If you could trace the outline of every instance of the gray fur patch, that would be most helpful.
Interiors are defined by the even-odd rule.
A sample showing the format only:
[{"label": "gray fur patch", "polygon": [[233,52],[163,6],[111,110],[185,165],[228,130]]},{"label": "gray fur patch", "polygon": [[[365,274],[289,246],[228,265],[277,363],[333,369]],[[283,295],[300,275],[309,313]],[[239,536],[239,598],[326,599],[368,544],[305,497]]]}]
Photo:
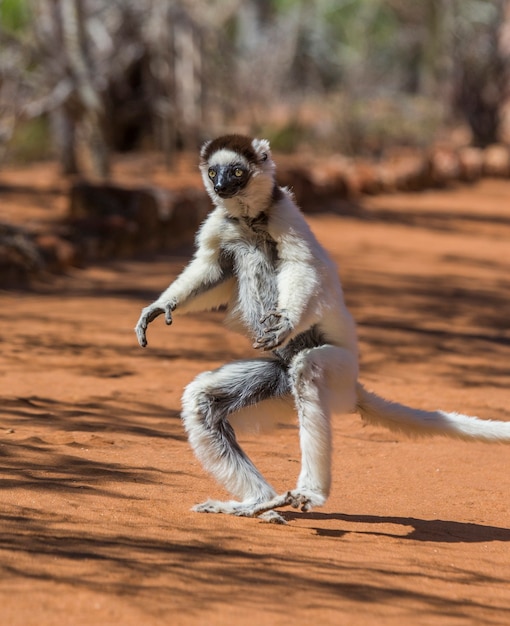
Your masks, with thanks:
[{"label": "gray fur patch", "polygon": [[327,342],[324,334],[320,331],[318,326],[315,325],[306,331],[298,335],[282,348],[277,349],[273,353],[285,363],[288,364],[294,356],[303,350],[318,347],[326,344]]},{"label": "gray fur patch", "polygon": [[229,415],[245,407],[250,406],[269,398],[278,397],[290,393],[290,385],[286,366],[280,361],[276,359],[251,359],[228,364],[211,373],[215,383],[210,385],[205,384],[203,389],[199,393],[197,399],[197,406],[203,421],[203,425],[210,431],[217,452],[220,458],[229,458],[231,464],[248,460],[244,452],[237,442],[234,430],[227,419]]},{"label": "gray fur patch", "polygon": [[252,359],[227,364],[214,372],[214,385],[206,386],[203,390],[203,397],[207,404],[207,409],[204,405],[201,411],[209,415],[209,420],[213,423],[223,420],[231,413],[269,398],[279,397],[291,392],[286,365],[278,359]]},{"label": "gray fur patch", "polygon": [[260,320],[267,312],[276,308],[278,303],[277,275],[276,266],[278,258],[276,244],[267,231],[267,216],[263,214],[254,219],[237,219],[239,236],[225,244],[222,249],[222,255],[226,258],[225,264],[231,263],[233,272],[237,279],[237,292],[235,301],[231,303],[229,315],[231,323],[240,321],[253,339],[261,335],[263,328]]}]

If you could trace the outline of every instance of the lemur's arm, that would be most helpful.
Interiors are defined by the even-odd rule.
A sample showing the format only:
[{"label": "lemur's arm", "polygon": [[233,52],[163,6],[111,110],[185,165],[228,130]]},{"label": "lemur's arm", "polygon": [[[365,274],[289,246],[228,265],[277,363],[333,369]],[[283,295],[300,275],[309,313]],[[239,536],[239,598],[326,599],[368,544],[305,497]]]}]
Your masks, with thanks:
[{"label": "lemur's arm", "polygon": [[221,217],[212,212],[202,226],[198,233],[196,242],[197,246],[194,257],[172,284],[151,304],[143,309],[135,329],[139,343],[143,347],[147,346],[146,333],[148,324],[164,313],[166,324],[172,324],[172,312],[178,308],[184,311],[210,310],[228,302],[232,288],[232,284],[230,271],[221,253]]},{"label": "lemur's arm", "polygon": [[318,296],[320,285],[320,278],[313,256],[315,241],[304,219],[295,206],[292,205],[289,197],[283,205],[279,204],[278,211],[270,224],[270,232],[277,242],[278,254],[278,272],[277,276],[278,296],[278,306],[276,310],[268,312],[262,321],[265,325],[264,332],[257,339],[253,347],[270,350],[281,345],[316,322],[318,303],[314,303],[314,296]]}]

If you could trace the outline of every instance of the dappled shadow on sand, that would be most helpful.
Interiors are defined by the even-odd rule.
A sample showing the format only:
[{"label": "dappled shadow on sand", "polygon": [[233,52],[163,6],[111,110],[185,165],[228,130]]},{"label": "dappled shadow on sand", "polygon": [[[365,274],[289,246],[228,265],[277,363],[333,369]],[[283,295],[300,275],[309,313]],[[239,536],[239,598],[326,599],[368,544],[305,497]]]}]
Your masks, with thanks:
[{"label": "dappled shadow on sand", "polygon": [[353,216],[365,220],[375,222],[381,222],[385,224],[397,224],[427,230],[447,232],[472,232],[476,229],[485,226],[500,230],[500,236],[504,236],[505,229],[510,231],[510,217],[502,212],[492,213],[483,210],[478,213],[457,211],[452,211],[450,206],[443,207],[436,205],[433,210],[418,211],[411,202],[405,209],[388,207],[373,209],[363,206],[357,215],[353,212]]},{"label": "dappled shadow on sand", "polygon": [[[68,453],[57,453],[41,439],[34,437],[20,442],[1,445],[0,470],[3,475],[0,485],[0,491],[20,489],[27,491],[47,492],[54,497],[58,494],[86,494],[107,495],[111,497],[134,499],[130,496],[124,495],[106,487],[118,482],[150,484],[159,484],[167,474],[157,468],[144,464],[130,466],[119,463],[97,461]],[[98,445],[98,437],[74,445],[82,447]]]},{"label": "dappled shadow on sand", "polygon": [[[138,464],[124,464],[120,455],[111,460],[108,450],[115,451],[117,443],[139,437],[152,441],[162,440],[185,441],[178,412],[149,402],[124,402],[110,398],[93,398],[86,402],[70,404],[48,398],[33,396],[22,398],[8,398],[3,400],[2,415],[3,432],[0,443],[0,491],[20,489],[55,494],[76,493],[90,493],[122,497],[112,486],[119,483],[161,484],[169,473],[181,474],[181,471],[165,472],[149,463],[143,456]],[[90,450],[103,450],[97,459]]]},{"label": "dappled shadow on sand", "polygon": [[158,404],[144,401],[126,400],[105,396],[92,397],[87,401],[71,403],[47,397],[32,396],[28,397],[3,398],[1,411],[3,427],[15,429],[19,426],[39,428],[45,428],[49,431],[89,431],[96,434],[115,433],[184,440],[180,426],[178,411]]},{"label": "dappled shadow on sand", "polygon": [[[269,550],[255,541],[246,543],[246,548],[230,548],[225,540],[204,539],[201,529],[189,527],[187,540],[176,539],[170,528],[164,532],[137,527],[128,534],[109,533],[107,528],[94,532],[54,513],[31,508],[11,506],[0,515],[3,530],[0,539],[0,570],[11,577],[73,585],[73,588],[123,596],[149,603],[154,614],[165,610],[169,606],[192,613],[210,609],[217,603],[230,602],[235,592],[237,605],[245,605],[247,610],[261,602],[272,612],[285,611],[281,601],[282,594],[301,603],[306,595],[326,608],[334,608],[342,598],[352,603],[397,605],[404,608],[428,611],[431,615],[470,616],[473,611],[484,610],[485,623],[505,623],[498,620],[510,619],[510,607],[473,599],[465,599],[480,585],[503,585],[507,583],[495,573],[490,576],[468,568],[462,569],[449,565],[425,565],[417,568],[410,562],[400,562],[396,565],[388,562],[349,561],[328,550],[309,554],[305,546],[291,553],[279,551],[278,545]],[[377,525],[391,523],[410,525],[416,529],[406,538],[417,541],[481,541],[493,540],[510,541],[510,530],[451,522],[405,518],[312,513],[300,518],[343,523],[343,530],[321,529],[316,533],[323,537],[340,537],[349,532],[349,524],[368,523],[375,525],[373,534],[377,535]],[[445,590],[459,584],[465,595],[457,598]],[[441,591],[429,592],[431,580],[438,584]],[[200,594],[196,590],[195,583],[200,580]],[[289,519],[299,514],[287,513]],[[73,567],[79,561],[80,568]]]},{"label": "dappled shadow on sand", "polygon": [[510,283],[499,267],[502,278],[498,282],[496,270],[494,284],[487,285],[453,276],[416,276],[402,272],[397,276],[372,270],[359,277],[347,276],[345,282],[346,299],[356,319],[363,353],[365,344],[369,346],[370,360],[362,360],[362,373],[383,372],[389,357],[392,362],[406,364],[430,363],[438,372],[462,386],[489,385],[499,387],[508,387],[508,349],[510,345],[508,330],[508,295]]}]

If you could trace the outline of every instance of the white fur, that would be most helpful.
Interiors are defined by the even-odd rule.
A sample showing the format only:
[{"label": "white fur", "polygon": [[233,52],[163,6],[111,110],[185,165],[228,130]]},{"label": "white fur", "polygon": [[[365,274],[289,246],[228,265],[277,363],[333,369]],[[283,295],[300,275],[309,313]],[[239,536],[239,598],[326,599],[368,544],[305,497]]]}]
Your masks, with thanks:
[{"label": "white fur", "polygon": [[[252,140],[258,161],[253,163],[228,148],[217,150],[201,168],[205,186],[215,206],[197,234],[195,256],[180,275],[156,301],[143,310],[136,329],[141,345],[146,345],[145,333],[148,325],[157,315],[164,313],[170,323],[170,314],[227,306],[230,319],[237,320],[260,349],[277,349],[276,357],[235,363],[198,376],[184,391],[182,416],[191,446],[203,464],[239,501],[218,502],[209,500],[195,509],[202,512],[222,512],[246,516],[264,515],[268,521],[284,521],[272,509],[289,504],[307,510],[326,501],[331,487],[331,412],[359,412],[364,420],[413,435],[444,435],[466,439],[510,442],[510,423],[484,420],[455,413],[417,410],[387,401],[369,392],[358,382],[358,357],[355,325],[345,305],[337,268],[317,241],[288,191],[283,188],[274,196],[274,165],[267,140]],[[277,421],[282,417],[275,407],[283,408],[287,415],[292,404],[298,415],[302,463],[296,489],[278,496],[237,443],[230,424],[244,421],[256,427],[262,422]],[[247,186],[230,199],[217,197],[207,172],[209,164],[241,163],[252,171]],[[318,333],[325,338],[322,344],[295,349],[302,337],[316,337],[309,333]],[[234,256],[236,264],[232,276],[225,275],[222,260],[225,251]],[[268,216],[256,232],[250,221],[264,214]],[[268,391],[274,383],[278,396],[271,399]],[[276,262],[270,258],[271,245],[276,249]]]},{"label": "white fur", "polygon": [[285,196],[274,208],[271,214],[268,226],[269,233],[277,243],[280,262],[278,276],[278,281],[280,298],[279,307],[287,310],[294,325],[294,334],[298,334],[318,322],[335,345],[344,347],[357,357],[357,344],[355,324],[345,304],[336,266],[316,239],[303,216],[296,206],[291,195],[287,190],[283,190]]},{"label": "white fur", "polygon": [[207,169],[211,166],[220,165],[231,165],[238,164],[242,165],[248,169],[250,165],[245,157],[229,149],[221,149],[214,153],[210,159],[207,164]]},{"label": "white fur", "polygon": [[506,422],[491,420],[485,420],[457,413],[450,413],[442,411],[429,411],[414,409],[398,403],[388,401],[366,390],[359,382],[357,386],[358,409],[365,422],[382,425],[391,430],[397,431],[416,436],[444,435],[454,438],[468,440],[474,439],[489,442],[510,442],[510,422]]}]

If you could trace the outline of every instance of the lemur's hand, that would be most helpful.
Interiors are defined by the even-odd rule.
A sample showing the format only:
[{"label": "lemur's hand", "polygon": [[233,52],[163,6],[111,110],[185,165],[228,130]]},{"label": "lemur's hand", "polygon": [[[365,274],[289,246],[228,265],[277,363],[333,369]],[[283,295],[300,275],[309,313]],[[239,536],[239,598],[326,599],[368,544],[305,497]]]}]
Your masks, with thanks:
[{"label": "lemur's hand", "polygon": [[252,347],[266,351],[274,349],[282,344],[292,332],[293,326],[289,319],[285,310],[274,310],[269,312],[261,318],[260,323],[264,325],[262,334],[257,337]]},{"label": "lemur's hand", "polygon": [[172,322],[172,312],[175,308],[175,305],[169,303],[162,305],[159,303],[155,302],[144,308],[138,321],[135,330],[139,343],[142,348],[147,346],[146,331],[149,323],[150,323],[160,315],[165,314],[165,323],[169,326]]}]

